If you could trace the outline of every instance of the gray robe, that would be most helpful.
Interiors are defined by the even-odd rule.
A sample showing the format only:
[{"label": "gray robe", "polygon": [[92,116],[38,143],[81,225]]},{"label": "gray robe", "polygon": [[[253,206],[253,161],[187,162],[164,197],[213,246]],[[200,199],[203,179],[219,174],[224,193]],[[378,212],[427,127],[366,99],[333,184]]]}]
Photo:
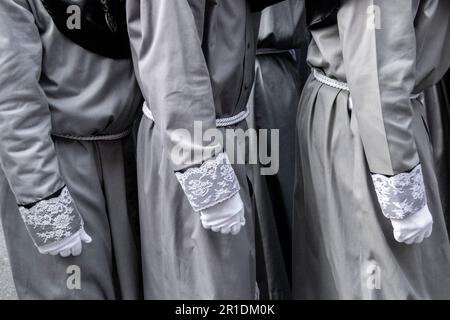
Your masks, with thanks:
[{"label": "gray robe", "polygon": [[[429,136],[424,119],[424,107],[420,100],[410,97],[434,85],[444,74],[450,65],[450,2],[439,0],[397,0],[393,1],[373,0],[348,0],[342,2],[335,25],[313,31],[308,60],[312,67],[319,69],[329,77],[348,83],[350,93],[322,83],[311,76],[302,95],[297,122],[298,141],[296,199],[294,225],[294,297],[312,299],[427,299],[450,298],[450,249],[441,204]],[[374,188],[371,173],[390,176],[409,171],[418,165],[422,164],[428,204],[434,220],[432,236],[421,244],[405,245],[394,240],[390,221],[383,216]],[[368,24],[368,8],[375,8],[376,15],[375,28]],[[353,103],[349,103],[349,93]]]},{"label": "gray robe", "polygon": [[[124,133],[131,127],[142,100],[130,60],[114,61],[89,52],[66,39],[56,28],[40,0],[7,0],[0,3],[0,132],[0,210],[15,283],[20,299],[134,299],[140,297],[140,269],[136,231],[134,227],[137,211],[129,200],[135,198],[133,155],[125,138],[108,141],[80,141],[79,138]],[[93,239],[92,244],[84,245],[82,256],[65,258],[40,254],[28,234],[19,214],[18,205],[34,204],[46,199],[63,186],[67,186],[76,209],[83,218],[85,230]],[[80,268],[81,288],[75,289],[67,284],[73,274],[73,266]],[[78,138],[61,138],[54,135],[72,136]]]},{"label": "gray robe", "polygon": [[[184,189],[176,179],[188,173],[190,168],[203,168],[207,165],[217,168],[216,158],[196,159],[188,165],[182,160],[179,165],[171,161],[170,155],[175,145],[171,134],[179,128],[193,134],[195,121],[201,121],[204,131],[216,128],[216,118],[231,117],[245,110],[253,81],[258,15],[250,12],[247,1],[241,0],[181,0],[177,1],[157,0],[136,0],[127,2],[128,25],[135,65],[143,94],[155,120],[143,117],[138,136],[138,176],[145,299],[254,299],[256,294],[254,234],[251,194],[247,176],[251,173],[245,164],[233,165],[234,173],[230,175],[235,186],[240,184],[240,193],[245,207],[246,225],[237,236],[222,234],[203,229],[199,216],[200,206],[195,195]],[[190,146],[194,149],[202,151],[217,148],[213,143],[201,142]],[[211,188],[207,187],[201,193],[205,193],[203,204],[210,205]],[[219,179],[214,182],[208,172],[203,175],[214,185],[227,182]],[[224,201],[232,194],[227,187],[222,189],[227,197],[219,197],[219,201]],[[231,127],[245,129],[247,124],[243,121]],[[220,170],[230,172],[230,165],[223,165]],[[221,149],[214,156],[220,155]]]},{"label": "gray robe", "polygon": [[436,164],[436,171],[438,179],[442,204],[447,225],[447,230],[450,230],[450,198],[449,194],[450,186],[450,73],[448,73],[439,83],[425,91],[424,100],[426,107],[426,120],[429,125],[430,134],[432,142],[434,156]]},{"label": "gray robe", "polygon": [[260,165],[254,165],[254,188],[257,212],[258,234],[257,266],[259,287],[261,291],[261,298],[284,299],[291,297],[291,232],[294,177],[293,173],[295,166],[295,120],[302,87],[308,75],[308,69],[305,61],[296,61],[294,51],[299,50],[305,57],[307,48],[307,34],[303,1],[291,0],[275,5],[264,10],[261,16],[261,22],[258,42],[255,83],[248,105],[251,112],[248,121],[250,127],[256,129],[279,130],[279,140],[273,147],[268,140],[267,150],[279,149],[276,153],[279,157],[279,171],[273,175],[261,175]]}]

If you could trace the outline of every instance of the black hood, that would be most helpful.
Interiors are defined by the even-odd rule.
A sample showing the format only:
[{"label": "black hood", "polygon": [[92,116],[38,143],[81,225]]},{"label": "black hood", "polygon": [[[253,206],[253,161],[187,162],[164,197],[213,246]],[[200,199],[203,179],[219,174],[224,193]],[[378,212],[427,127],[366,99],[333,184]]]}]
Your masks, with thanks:
[{"label": "black hood", "polygon": [[[127,31],[126,21],[125,0],[40,0],[52,18],[59,31],[65,35],[70,40],[89,51],[113,59],[126,59],[130,58],[130,46]],[[73,13],[67,9],[71,6],[77,6],[80,10],[81,29],[69,29],[68,20]]]},{"label": "black hood", "polygon": [[250,4],[251,8],[251,9],[253,12],[257,12],[261,11],[265,8],[267,7],[283,1],[285,0],[248,0]]},{"label": "black hood", "polygon": [[305,2],[307,22],[309,28],[313,30],[326,27],[337,23],[337,14],[341,4],[341,0],[306,0]]}]

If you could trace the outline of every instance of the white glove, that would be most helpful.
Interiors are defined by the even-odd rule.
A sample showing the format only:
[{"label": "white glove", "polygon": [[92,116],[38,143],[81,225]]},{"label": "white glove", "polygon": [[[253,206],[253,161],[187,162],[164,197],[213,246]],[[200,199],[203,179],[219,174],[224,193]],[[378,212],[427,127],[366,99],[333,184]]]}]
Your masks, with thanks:
[{"label": "white glove", "polygon": [[244,215],[244,205],[239,193],[238,193],[231,198],[219,204],[200,212],[200,217],[202,224],[205,229],[210,229],[215,232],[220,232],[223,234],[228,234],[237,235],[246,222]]},{"label": "white glove", "polygon": [[42,254],[49,254],[54,256],[59,255],[64,258],[71,256],[79,256],[82,252],[82,242],[88,244],[92,242],[92,238],[82,229],[76,233],[72,236],[68,238],[62,240],[42,247],[38,247],[39,252]]},{"label": "white glove", "polygon": [[419,244],[425,239],[431,236],[433,223],[433,219],[431,214],[427,205],[422,209],[417,212],[417,213],[410,215],[403,219],[390,219],[394,230],[394,237],[397,241],[401,243],[405,243],[409,245],[414,243]]}]

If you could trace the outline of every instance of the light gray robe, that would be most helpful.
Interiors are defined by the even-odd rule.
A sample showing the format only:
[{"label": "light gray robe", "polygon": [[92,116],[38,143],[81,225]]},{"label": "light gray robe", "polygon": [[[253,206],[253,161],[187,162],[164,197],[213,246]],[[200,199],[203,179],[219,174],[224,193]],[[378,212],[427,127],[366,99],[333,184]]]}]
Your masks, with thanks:
[{"label": "light gray robe", "polygon": [[[256,294],[254,234],[251,192],[247,176],[250,172],[245,165],[233,165],[234,173],[229,176],[234,185],[240,186],[240,193],[244,203],[247,224],[237,236],[223,235],[202,228],[198,212],[204,204],[211,205],[207,198],[216,197],[209,185],[216,187],[218,183],[226,183],[223,196],[219,196],[219,201],[224,201],[237,192],[224,180],[214,180],[210,173],[204,172],[205,181],[195,181],[194,186],[205,183],[206,187],[195,195],[186,188],[184,192],[177,178],[195,168],[211,165],[215,173],[219,164],[215,163],[216,158],[196,159],[189,165],[172,163],[170,155],[176,143],[170,135],[178,129],[184,129],[193,135],[195,121],[201,121],[204,131],[216,128],[216,118],[231,117],[245,110],[253,81],[258,15],[250,12],[247,2],[243,0],[181,0],[177,1],[157,0],[127,1],[128,24],[135,64],[143,94],[156,121],[143,117],[138,137],[138,170],[143,267],[145,299],[254,299]],[[217,149],[211,141],[191,145],[197,150]],[[219,172],[232,172],[230,165],[221,165]],[[206,194],[201,205],[196,201],[199,193]],[[247,124],[243,121],[232,127],[245,129]]]},{"label": "light gray robe", "polygon": [[257,233],[258,281],[262,298],[279,299],[288,299],[291,295],[291,235],[295,156],[295,122],[301,91],[309,72],[305,60],[296,62],[295,49],[305,56],[308,44],[303,1],[291,0],[274,5],[262,11],[257,53],[255,82],[248,106],[251,112],[247,122],[252,129],[279,130],[279,139],[274,146],[267,140],[267,151],[277,147],[279,170],[275,175],[261,175],[261,165],[254,165],[254,188],[259,232]]},{"label": "light gray robe", "polygon": [[[2,169],[0,175],[0,211],[9,252],[15,283],[19,297],[23,299],[134,299],[140,297],[140,269],[134,218],[137,214],[128,200],[134,197],[133,161],[125,139],[91,142],[52,137],[56,134],[86,137],[122,133],[132,126],[142,98],[134,76],[131,60],[118,61],[104,58],[89,52],[66,39],[56,28],[40,0],[6,0],[0,2],[0,132],[0,161]],[[65,185],[72,195],[74,205],[84,221],[85,230],[93,239],[93,243],[84,246],[82,256],[67,259],[40,254],[35,247],[19,215],[18,205],[33,204],[49,197]],[[81,274],[81,290],[72,290],[66,283],[71,273],[69,266],[79,266]]]},{"label": "light gray robe", "polygon": [[[435,84],[444,74],[450,65],[450,2],[439,0],[349,0],[341,2],[336,24],[313,31],[308,60],[311,66],[319,69],[329,77],[348,83],[354,107],[350,112],[349,92],[323,84],[311,76],[302,95],[297,123],[298,144],[296,197],[294,227],[294,297],[312,299],[427,299],[450,298],[450,249],[439,194],[429,136],[423,116],[425,111],[420,99],[411,99],[411,95],[419,93]],[[394,240],[390,221],[383,216],[371,177],[371,173],[390,176],[409,171],[418,165],[422,164],[428,204],[434,220],[432,236],[421,244],[405,245]],[[376,10],[376,25],[367,24],[374,20],[367,14]]]}]

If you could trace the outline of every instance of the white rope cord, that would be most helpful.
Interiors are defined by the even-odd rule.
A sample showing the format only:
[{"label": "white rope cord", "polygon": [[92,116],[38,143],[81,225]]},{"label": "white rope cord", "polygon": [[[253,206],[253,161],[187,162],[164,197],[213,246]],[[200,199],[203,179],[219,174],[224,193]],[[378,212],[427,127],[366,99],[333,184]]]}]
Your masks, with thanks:
[{"label": "white rope cord", "polygon": [[[247,118],[249,114],[249,110],[245,110],[232,117],[216,119],[216,126],[219,127],[225,127],[233,125],[239,123]],[[149,108],[146,103],[144,103],[143,108],[143,114],[149,119],[153,121],[155,121],[153,114]]]},{"label": "white rope cord", "polygon": [[246,110],[241,112],[234,116],[226,118],[221,118],[216,120],[216,126],[219,127],[225,127],[237,124],[245,120],[249,115],[249,111],[248,109]]},{"label": "white rope cord", "polygon": [[328,77],[316,69],[313,69],[313,74],[316,80],[324,84],[334,88],[346,91],[350,91],[348,85],[345,83]]},{"label": "white rope cord", "polygon": [[147,104],[145,101],[142,108],[144,116],[146,116],[146,117],[154,122],[155,120],[153,116],[153,114],[147,105]]},{"label": "white rope cord", "polygon": [[71,140],[84,141],[112,141],[119,140],[127,136],[131,133],[132,128],[130,128],[120,133],[107,135],[89,136],[77,136],[73,135],[57,134],[52,134],[52,136]]}]

